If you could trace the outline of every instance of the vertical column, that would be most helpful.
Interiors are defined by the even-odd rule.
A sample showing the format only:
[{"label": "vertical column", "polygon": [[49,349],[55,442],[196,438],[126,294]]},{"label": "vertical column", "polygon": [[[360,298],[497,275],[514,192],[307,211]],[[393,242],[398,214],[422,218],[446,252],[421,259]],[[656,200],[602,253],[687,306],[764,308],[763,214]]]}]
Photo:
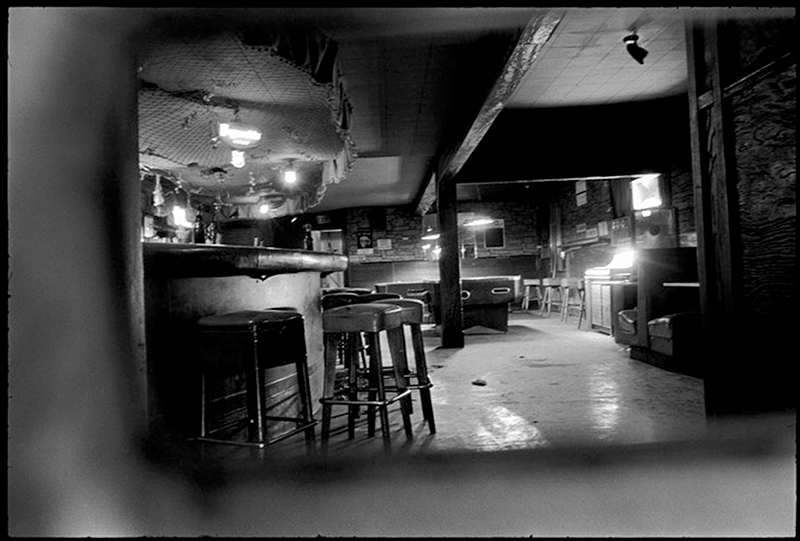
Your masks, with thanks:
[{"label": "vertical column", "polygon": [[[794,68],[766,46],[755,41],[747,44],[751,52],[759,48],[766,60],[777,55],[779,59],[754,70],[740,59],[735,22],[711,18],[687,22],[686,32],[689,79],[689,101],[701,306],[703,317],[703,349],[701,353],[705,383],[706,410],[709,417],[778,411],[794,402],[795,391],[789,388],[791,366],[783,352],[794,347],[791,337],[796,325],[794,242],[795,217],[794,188],[784,189],[794,182],[794,128],[785,128],[786,119],[794,116]],[[766,30],[782,30],[771,20],[761,23]],[[738,67],[741,80],[732,81]]]},{"label": "vertical column", "polygon": [[461,296],[460,269],[460,257],[458,242],[457,208],[456,185],[452,178],[437,176],[436,185],[437,189],[438,221],[440,236],[439,243],[441,250],[439,262],[441,315],[442,327],[442,347],[449,348],[460,348],[464,346],[463,323],[463,312]]},{"label": "vertical column", "polygon": [[[736,273],[734,267],[736,249],[733,242],[735,235],[735,210],[731,204],[730,185],[735,185],[735,176],[731,175],[731,171],[726,112],[722,98],[716,19],[708,19],[700,23],[687,23],[687,52],[690,88],[689,99],[696,220],[698,236],[698,275],[700,279],[700,303],[703,315],[703,351],[699,357],[704,364],[706,415],[714,417],[733,407],[736,371],[732,341],[725,339],[726,333],[736,333]],[[711,97],[711,106],[701,110],[699,99],[704,94]]]}]

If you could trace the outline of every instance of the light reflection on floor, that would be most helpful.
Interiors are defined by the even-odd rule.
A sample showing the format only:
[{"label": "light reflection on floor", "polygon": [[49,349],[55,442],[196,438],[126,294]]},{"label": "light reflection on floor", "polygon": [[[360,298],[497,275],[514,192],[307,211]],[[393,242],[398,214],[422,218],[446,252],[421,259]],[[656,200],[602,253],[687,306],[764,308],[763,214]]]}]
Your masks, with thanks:
[{"label": "light reflection on floor", "polygon": [[490,406],[483,414],[477,430],[475,436],[483,450],[492,451],[545,447],[549,444],[538,428],[534,426],[518,415],[502,406]]},{"label": "light reflection on floor", "polygon": [[[465,337],[465,348],[440,349],[440,338],[430,326],[424,331],[427,361],[434,386],[431,391],[438,433],[431,435],[422,417],[418,393],[414,393],[413,440],[406,441],[397,404],[390,411],[393,452],[404,454],[443,452],[478,452],[582,445],[648,443],[674,440],[701,433],[706,429],[702,380],[665,371],[629,358],[626,352],[609,336],[561,322],[557,317],[542,318],[534,314],[511,313],[508,333],[474,330]],[[339,455],[357,453],[383,453],[380,435],[367,437],[365,416],[359,419],[354,440],[348,440],[343,407],[334,420],[329,452]],[[304,452],[302,438],[295,438],[269,452],[274,456]],[[388,347],[384,340],[384,360],[389,361]],[[478,379],[485,380],[485,385],[473,384]]]}]

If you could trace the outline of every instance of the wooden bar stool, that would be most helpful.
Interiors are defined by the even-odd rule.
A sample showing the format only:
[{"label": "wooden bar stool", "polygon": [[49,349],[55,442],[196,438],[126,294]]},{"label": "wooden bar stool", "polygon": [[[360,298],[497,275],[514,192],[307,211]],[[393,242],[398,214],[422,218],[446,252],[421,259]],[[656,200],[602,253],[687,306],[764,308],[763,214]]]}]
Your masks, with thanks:
[{"label": "wooden bar stool", "polygon": [[541,308],[542,300],[541,279],[523,279],[524,290],[524,294],[521,306],[521,311],[528,311],[530,307],[530,302],[534,300],[537,304],[537,308]]},{"label": "wooden bar stool", "polygon": [[568,322],[569,314],[569,310],[572,305],[577,306],[577,304],[571,304],[577,293],[577,280],[570,278],[563,278],[560,283],[562,296],[562,302],[560,316],[560,320],[563,322]]},{"label": "wooden bar stool", "polygon": [[578,318],[578,329],[580,327],[582,320],[585,316],[585,284],[584,280],[576,279],[563,279],[561,284],[564,298],[563,303],[562,316],[561,320],[568,323],[571,314],[577,312]]},{"label": "wooden bar stool", "polygon": [[[369,436],[374,435],[374,410],[378,408],[385,452],[391,453],[391,436],[389,430],[388,406],[399,400],[407,439],[413,437],[409,408],[410,394],[402,367],[407,364],[403,350],[396,345],[403,336],[402,309],[398,306],[368,303],[342,306],[324,311],[322,315],[325,340],[325,366],[323,395],[320,401],[323,405],[322,418],[322,449],[324,454],[327,450],[333,405],[347,406],[349,410],[349,426],[353,427],[354,409],[360,406],[368,406]],[[347,384],[336,390],[336,368],[340,342],[355,335],[363,334],[367,340],[369,363],[369,389],[358,388],[356,373],[357,360],[355,348],[348,348],[348,354],[345,360],[348,376]],[[383,373],[380,337],[382,330],[390,337],[390,352],[397,394],[387,396]],[[353,437],[354,430],[350,427],[349,436]],[[366,391],[367,399],[360,397]]]},{"label": "wooden bar stool", "polygon": [[563,297],[561,287],[561,280],[553,278],[542,278],[542,286],[544,293],[540,314],[544,317],[545,313],[549,317],[554,306],[559,308],[559,312],[562,307]]},{"label": "wooden bar stool", "polygon": [[[241,311],[201,318],[198,322],[198,337],[197,350],[200,358],[201,380],[201,417],[200,436],[197,440],[218,443],[256,446],[262,448],[304,431],[309,453],[313,453],[315,445],[315,427],[317,423],[313,418],[305,342],[304,324],[302,315],[287,308],[274,310]],[[209,410],[212,401],[206,388],[210,380],[240,374],[245,374],[245,396],[248,430],[248,440],[244,442],[210,436],[226,427],[211,429]],[[267,414],[267,402],[264,371],[269,368],[294,364],[299,400],[297,416],[271,416]],[[297,424],[294,429],[270,439],[266,438],[266,426],[268,421],[288,421]],[[280,343],[282,347],[276,348],[275,343]]]},{"label": "wooden bar stool", "polygon": [[[433,385],[429,379],[421,327],[424,317],[425,307],[424,302],[414,299],[386,299],[375,302],[399,306],[402,310],[401,316],[403,325],[409,328],[415,363],[415,371],[409,371],[407,364],[402,367],[404,375],[411,380],[406,385],[407,390],[419,390],[423,413],[423,417],[427,422],[430,433],[435,435],[436,431],[430,389]],[[407,363],[408,357],[406,353],[405,334],[394,334],[389,336],[389,340],[401,339],[395,344],[389,346],[403,349],[402,359]],[[391,370],[385,367],[384,371]],[[410,407],[409,412],[413,413]]]}]

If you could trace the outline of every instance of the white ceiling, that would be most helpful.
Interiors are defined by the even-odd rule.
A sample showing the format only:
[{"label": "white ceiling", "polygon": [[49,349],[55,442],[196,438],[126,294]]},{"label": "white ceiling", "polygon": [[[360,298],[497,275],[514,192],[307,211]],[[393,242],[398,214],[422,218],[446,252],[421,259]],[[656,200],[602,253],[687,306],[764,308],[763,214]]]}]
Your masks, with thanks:
[{"label": "white ceiling", "polygon": [[[347,32],[339,33],[336,25],[322,28],[341,43],[340,58],[347,77],[355,115],[353,137],[360,155],[346,181],[328,187],[324,200],[314,210],[321,211],[347,207],[410,204],[431,175],[420,165],[435,156],[446,125],[456,115],[476,114],[477,110],[456,110],[451,95],[460,92],[451,64],[464,56],[483,31],[516,33],[533,17],[547,10],[535,9],[387,9],[373,10],[358,20],[351,20]],[[675,9],[611,8],[573,8],[559,11],[562,20],[504,107],[508,109],[590,105],[657,98],[678,94],[686,90],[683,12]],[[376,174],[377,167],[371,160],[384,159],[389,153],[402,163],[414,160],[414,166],[396,170],[396,178]],[[635,30],[641,46],[649,52],[641,66],[628,55],[622,38]],[[506,58],[498,54],[494,71],[487,70],[479,76],[496,78]]]},{"label": "white ceiling", "polygon": [[[559,26],[543,49],[506,107],[549,107],[602,104],[659,98],[682,93],[687,89],[686,59],[683,14],[676,9],[628,8],[581,8],[567,11]],[[635,30],[639,38],[638,44],[648,52],[642,66],[632,59],[621,39]]]},{"label": "white ceiling", "polygon": [[[391,8],[289,9],[251,9],[234,11],[249,21],[260,20],[313,26],[339,43],[339,58],[353,108],[352,136],[358,155],[352,170],[341,183],[328,185],[322,201],[307,212],[328,211],[342,208],[409,204],[414,202],[430,178],[430,164],[448,138],[448,130],[471,124],[505,63],[513,40],[533,17],[552,11],[561,15],[561,20],[505,106],[506,110],[606,104],[662,98],[687,91],[686,56],[684,46],[684,16],[704,16],[712,11],[695,8]],[[641,46],[649,52],[642,66],[629,57],[622,39],[635,30]],[[749,16],[752,7],[724,11]],[[186,11],[187,18],[198,11]]]}]

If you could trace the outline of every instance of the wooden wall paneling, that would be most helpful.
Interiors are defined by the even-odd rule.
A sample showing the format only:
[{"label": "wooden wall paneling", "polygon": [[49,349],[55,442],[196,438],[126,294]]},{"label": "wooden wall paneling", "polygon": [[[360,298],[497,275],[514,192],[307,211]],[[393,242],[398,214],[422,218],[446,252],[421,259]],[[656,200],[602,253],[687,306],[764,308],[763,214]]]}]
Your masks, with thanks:
[{"label": "wooden wall paneling", "polygon": [[793,346],[791,337],[796,327],[796,213],[794,181],[795,169],[795,112],[796,65],[787,54],[779,55],[776,62],[767,63],[769,74],[759,67],[725,88],[723,68],[733,64],[725,59],[738,53],[736,41],[719,43],[728,28],[713,20],[695,25],[688,22],[686,28],[693,179],[698,247],[698,268],[704,341],[703,348],[706,411],[709,418],[780,410],[797,402],[787,382],[791,377],[791,367],[781,349]]}]

